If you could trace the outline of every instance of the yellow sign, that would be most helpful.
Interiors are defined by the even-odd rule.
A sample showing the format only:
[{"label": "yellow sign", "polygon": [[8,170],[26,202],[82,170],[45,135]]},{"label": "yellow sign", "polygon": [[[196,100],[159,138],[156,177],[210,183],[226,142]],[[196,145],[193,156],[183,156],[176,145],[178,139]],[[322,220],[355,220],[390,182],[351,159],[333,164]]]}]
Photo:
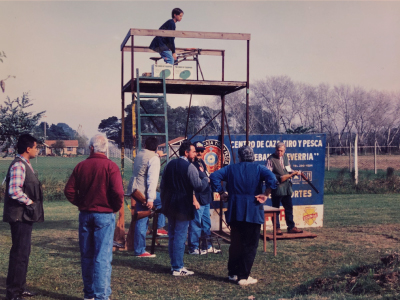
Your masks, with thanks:
[{"label": "yellow sign", "polygon": [[316,223],[316,220],[318,216],[318,213],[314,210],[317,208],[311,207],[305,207],[303,215],[303,220],[305,223],[306,224],[311,226],[312,224]]}]

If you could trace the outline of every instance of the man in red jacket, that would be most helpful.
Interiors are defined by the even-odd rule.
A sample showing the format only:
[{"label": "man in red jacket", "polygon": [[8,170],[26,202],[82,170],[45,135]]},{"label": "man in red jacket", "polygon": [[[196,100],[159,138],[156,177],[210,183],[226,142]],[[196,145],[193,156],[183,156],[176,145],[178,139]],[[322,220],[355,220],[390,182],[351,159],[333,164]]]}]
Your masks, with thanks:
[{"label": "man in red jacket", "polygon": [[64,194],[71,203],[77,206],[80,212],[79,219],[79,241],[81,256],[81,261],[82,275],[84,286],[84,300],[103,299],[108,299],[111,293],[110,283],[111,277],[111,265],[112,257],[113,237],[115,226],[115,212],[119,211],[123,203],[124,194],[122,180],[119,168],[116,164],[107,158],[108,141],[103,135],[98,134],[90,139],[90,156],[85,160],[79,163],[75,168],[65,187]]}]

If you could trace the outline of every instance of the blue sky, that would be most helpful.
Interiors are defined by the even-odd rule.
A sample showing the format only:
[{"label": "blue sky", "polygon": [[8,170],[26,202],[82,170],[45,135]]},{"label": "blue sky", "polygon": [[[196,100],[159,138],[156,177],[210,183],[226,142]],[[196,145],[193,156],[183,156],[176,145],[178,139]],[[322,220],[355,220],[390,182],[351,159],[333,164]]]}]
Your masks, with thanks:
[{"label": "blue sky", "polygon": [[[177,30],[251,33],[250,78],[252,82],[268,76],[287,75],[295,81],[316,85],[323,82],[331,85],[346,84],[372,89],[391,91],[400,91],[400,2],[362,1],[355,2],[339,1],[242,1],[147,1],[143,2],[135,1],[28,1],[0,1],[0,50],[6,52],[7,58],[0,65],[0,80],[12,74],[17,78],[6,80],[6,92],[0,95],[1,103],[7,96],[14,98],[27,91],[34,100],[33,110],[38,111],[47,110],[45,121],[52,123],[65,122],[76,130],[80,123],[88,136],[94,135],[101,120],[114,115],[120,117],[120,55],[119,47],[129,28],[141,28],[156,29],[169,18],[173,7],[180,7],[185,13],[182,22],[177,24]],[[246,42],[238,41],[176,39],[176,46],[226,50],[226,80],[245,80]],[[219,57],[200,57],[205,79],[219,79],[221,70]],[[151,62],[148,54],[137,54],[135,60],[141,72],[150,71]],[[171,96],[167,99],[172,106],[187,106],[190,96]],[[151,42],[151,37],[137,37],[134,44],[146,46]],[[194,96],[195,105],[205,103],[206,97]]]}]

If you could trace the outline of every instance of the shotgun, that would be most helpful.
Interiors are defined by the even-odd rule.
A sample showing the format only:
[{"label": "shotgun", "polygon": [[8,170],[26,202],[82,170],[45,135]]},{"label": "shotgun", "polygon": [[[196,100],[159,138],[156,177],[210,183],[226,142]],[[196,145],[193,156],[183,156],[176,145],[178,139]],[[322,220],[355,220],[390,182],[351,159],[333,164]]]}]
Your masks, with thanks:
[{"label": "shotgun", "polygon": [[310,180],[308,180],[308,179],[303,172],[301,172],[301,176],[314,190],[318,195],[319,193],[319,192],[317,188],[312,184]]}]

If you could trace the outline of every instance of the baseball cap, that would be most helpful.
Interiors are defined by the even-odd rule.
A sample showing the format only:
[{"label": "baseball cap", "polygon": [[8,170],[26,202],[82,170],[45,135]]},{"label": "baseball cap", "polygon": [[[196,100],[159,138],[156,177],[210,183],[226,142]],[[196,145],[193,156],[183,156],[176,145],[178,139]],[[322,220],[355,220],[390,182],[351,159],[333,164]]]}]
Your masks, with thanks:
[{"label": "baseball cap", "polygon": [[205,149],[204,144],[202,142],[198,141],[199,142],[195,142],[194,145],[196,149],[196,151],[204,151]]}]

